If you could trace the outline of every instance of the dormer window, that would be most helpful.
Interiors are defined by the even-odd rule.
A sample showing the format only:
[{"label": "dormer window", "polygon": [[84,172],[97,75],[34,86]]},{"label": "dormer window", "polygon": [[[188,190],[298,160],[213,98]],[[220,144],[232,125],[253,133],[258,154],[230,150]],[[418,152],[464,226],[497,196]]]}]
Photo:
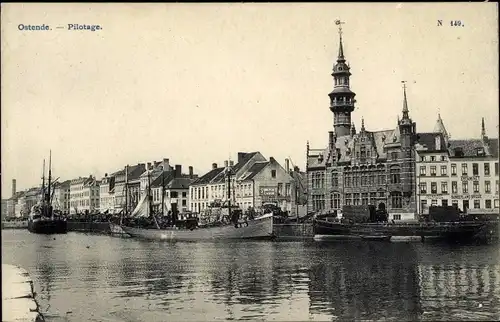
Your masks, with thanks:
[{"label": "dormer window", "polygon": [[476,152],[477,156],[484,156],[485,154],[484,148],[482,147],[480,147],[476,149]]}]

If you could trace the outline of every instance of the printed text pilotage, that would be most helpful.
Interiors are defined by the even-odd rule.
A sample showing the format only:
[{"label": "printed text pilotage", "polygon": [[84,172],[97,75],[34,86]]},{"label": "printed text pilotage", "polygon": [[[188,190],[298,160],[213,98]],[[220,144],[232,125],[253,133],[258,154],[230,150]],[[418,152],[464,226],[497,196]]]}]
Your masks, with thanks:
[{"label": "printed text pilotage", "polygon": [[[98,31],[103,29],[101,25],[79,24],[68,24],[66,25],[59,25],[54,29],[65,29],[69,31]],[[47,24],[35,24],[37,25],[29,24],[18,24],[17,28],[21,31],[49,31],[53,29]]]}]

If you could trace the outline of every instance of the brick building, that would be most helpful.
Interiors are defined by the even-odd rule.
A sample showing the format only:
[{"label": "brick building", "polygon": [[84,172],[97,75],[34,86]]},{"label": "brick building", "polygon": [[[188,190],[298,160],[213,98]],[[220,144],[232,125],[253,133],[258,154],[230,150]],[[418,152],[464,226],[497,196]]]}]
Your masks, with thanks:
[{"label": "brick building", "polygon": [[373,131],[366,130],[363,119],[359,132],[351,121],[351,114],[355,108],[355,94],[350,88],[350,67],[345,61],[341,31],[337,62],[333,68],[334,90],[329,94],[330,102],[330,109],[334,116],[333,131],[329,132],[328,145],[320,149],[311,149],[307,143],[307,162],[306,166],[308,189],[308,211],[331,212],[341,209],[343,205],[372,205],[388,209],[389,219],[401,220],[414,218],[416,210],[415,169],[414,143],[416,136],[416,124],[410,119],[405,86],[403,91],[402,116],[393,129]]}]

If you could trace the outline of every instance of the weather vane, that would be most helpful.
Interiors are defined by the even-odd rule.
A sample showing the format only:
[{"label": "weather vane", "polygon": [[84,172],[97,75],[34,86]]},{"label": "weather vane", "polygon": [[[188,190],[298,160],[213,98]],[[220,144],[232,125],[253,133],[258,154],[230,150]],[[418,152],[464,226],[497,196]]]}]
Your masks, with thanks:
[{"label": "weather vane", "polygon": [[342,20],[337,19],[336,21],[335,19],[335,24],[339,26],[339,33],[341,37],[342,34],[342,24],[346,23],[341,21]]},{"label": "weather vane", "polygon": [[403,85],[403,89],[406,89],[406,82],[408,81],[403,81],[405,80],[401,81],[401,82]]}]

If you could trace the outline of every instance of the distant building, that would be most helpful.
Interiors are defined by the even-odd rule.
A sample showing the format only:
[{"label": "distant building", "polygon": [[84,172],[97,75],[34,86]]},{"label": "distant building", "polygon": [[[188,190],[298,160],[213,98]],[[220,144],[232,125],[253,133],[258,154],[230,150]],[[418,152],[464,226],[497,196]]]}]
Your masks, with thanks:
[{"label": "distant building", "polygon": [[6,219],[8,217],[7,204],[8,200],[6,199],[2,199],[1,204],[1,217],[2,221]]},{"label": "distant building", "polygon": [[82,177],[75,179],[71,180],[70,185],[70,214],[83,213],[95,213],[99,211],[100,205],[99,188],[100,182],[96,180],[95,176],[90,175],[89,177]]},{"label": "distant building", "polygon": [[65,214],[69,214],[70,212],[70,194],[71,180],[66,180],[66,181],[59,183],[60,182],[55,183],[55,187],[54,191],[53,202],[54,209],[57,209],[61,211]]},{"label": "distant building", "polygon": [[499,171],[498,167],[499,147],[498,138],[487,138],[483,118],[480,139],[451,140],[446,130],[440,115],[433,133],[425,133],[419,134],[417,149],[417,173],[419,208],[419,212],[426,213],[429,206],[438,205],[454,205],[464,212],[499,213]]},{"label": "distant building", "polygon": [[197,178],[193,173],[193,169],[190,165],[188,175],[182,174],[180,165],[178,166],[172,171],[166,171],[159,175],[151,184],[151,189],[153,208],[154,213],[162,213],[162,191],[164,191],[163,201],[164,203],[163,210],[165,214],[171,211],[185,212],[188,211],[189,187]]},{"label": "distant building", "polygon": [[118,213],[125,209],[126,200],[128,207],[128,211],[130,212],[135,208],[134,204],[131,204],[130,195],[130,186],[129,189],[128,201],[126,198],[125,192],[125,188],[126,176],[129,182],[136,180],[146,171],[146,164],[142,163],[135,165],[131,166],[127,166],[117,172],[113,174],[115,178],[115,182],[114,189],[112,192],[114,196],[114,212]]},{"label": "distant building", "polygon": [[268,162],[260,152],[244,153],[246,152],[238,152],[238,161],[235,165],[233,161],[225,161],[224,167],[217,167],[216,162],[212,166],[212,170],[195,181],[191,185],[189,193],[189,207],[191,211],[199,213],[212,205],[219,203],[223,204],[228,202],[228,193],[227,189],[228,185],[227,172],[231,168],[231,181],[230,185],[231,193],[231,200],[232,204],[238,205],[244,212],[251,208],[261,210],[263,205],[270,203],[280,207],[285,211],[294,211],[295,194],[291,192],[295,190],[292,177],[272,156]]},{"label": "distant building", "polygon": [[100,204],[99,211],[102,213],[109,213],[114,214],[114,196],[115,176],[110,176],[106,173],[102,179],[99,187],[100,193],[99,192]]}]

